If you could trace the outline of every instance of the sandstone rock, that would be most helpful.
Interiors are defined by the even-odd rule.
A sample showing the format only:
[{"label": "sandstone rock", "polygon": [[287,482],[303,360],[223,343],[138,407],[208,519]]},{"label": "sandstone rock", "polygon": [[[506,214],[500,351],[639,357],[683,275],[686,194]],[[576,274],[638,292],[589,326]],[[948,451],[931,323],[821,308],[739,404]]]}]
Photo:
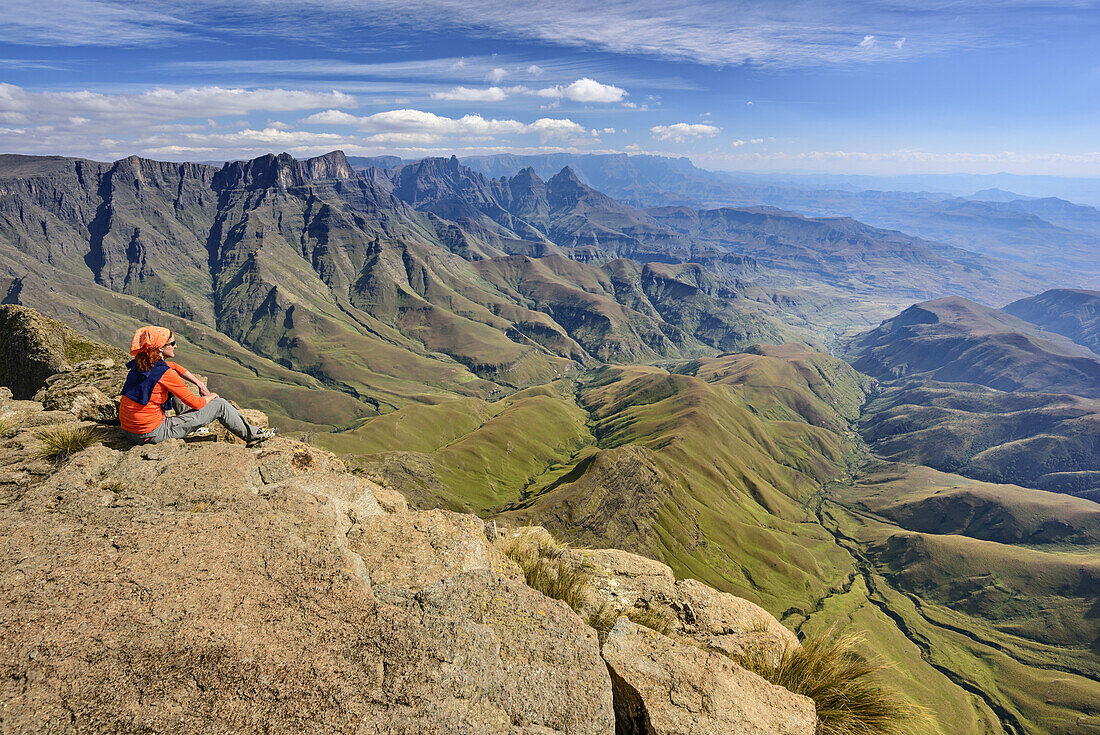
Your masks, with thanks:
[{"label": "sandstone rock", "polygon": [[51,389],[41,392],[43,405],[48,410],[66,411],[74,415],[77,419],[105,423],[118,422],[118,404],[94,386],[86,385],[56,390]]},{"label": "sandstone rock", "polygon": [[684,632],[728,654],[738,654],[761,650],[777,658],[785,648],[799,646],[798,638],[765,610],[752,602],[714,589],[696,580],[686,579],[676,582],[677,601],[676,608],[684,624]]},{"label": "sandstone rock", "polygon": [[675,642],[669,638],[620,618],[606,639],[602,653],[612,675],[617,721],[617,735],[813,735],[816,727],[816,712],[812,700],[789,692],[738,666],[725,656]]},{"label": "sandstone rock", "polygon": [[91,387],[98,389],[109,397],[115,398],[121,393],[128,371],[124,363],[118,363],[109,358],[82,361],[74,365],[64,366],[59,371],[47,378],[44,385],[34,396],[35,400],[47,402],[51,395],[73,390]]},{"label": "sandstone rock", "polygon": [[0,386],[0,407],[4,406],[13,398],[13,394],[11,390],[4,386]]},{"label": "sandstone rock", "polygon": [[390,487],[383,485],[375,485],[374,493],[382,509],[390,513],[401,513],[409,510],[409,506],[405,497],[399,492]]},{"label": "sandstone rock", "polygon": [[349,534],[349,547],[361,555],[373,582],[410,590],[419,590],[453,576],[474,570],[492,570],[502,577],[522,580],[523,576],[517,565],[488,543],[485,536],[483,522],[475,516],[440,510],[381,515],[360,521],[360,529],[353,529]]},{"label": "sandstone rock", "polygon": [[610,684],[595,634],[564,603],[539,594],[521,582],[502,578],[491,570],[481,569],[459,574],[412,594],[382,587],[376,588],[389,634],[382,645],[387,661],[384,693],[396,705],[389,714],[389,722],[376,730],[369,726],[364,732],[441,733],[506,733],[532,735],[563,733],[611,735],[615,730]]},{"label": "sandstone rock", "polygon": [[[592,593],[582,612],[593,613],[606,601],[615,610],[625,613],[633,609],[667,610],[674,615],[674,630],[728,655],[762,652],[777,658],[788,646],[799,646],[796,636],[764,609],[747,600],[714,589],[696,580],[675,580],[672,570],[663,563],[625,551],[610,549],[569,549],[562,557],[593,574]],[[527,532],[548,534],[540,527],[532,527],[539,530]]]},{"label": "sandstone rock", "polygon": [[634,607],[655,608],[667,606],[676,599],[676,587],[674,574],[667,565],[636,554],[614,549],[569,550],[566,555],[567,559],[579,564],[593,575],[593,589],[601,601],[605,600],[620,612]]},{"label": "sandstone rock", "polygon": [[[610,684],[595,635],[567,606],[529,589],[489,546],[479,519],[447,513],[382,515],[371,481],[324,467],[324,453],[306,462],[297,442],[259,451],[228,443],[92,446],[45,477],[25,474],[0,501],[0,729],[6,732],[151,732],[472,733],[611,735],[614,729]],[[374,528],[376,545],[362,548],[379,575],[407,585],[371,587],[364,559],[349,548],[359,529],[386,518],[394,525]],[[266,485],[260,467],[269,462],[288,463],[294,474]]]}]

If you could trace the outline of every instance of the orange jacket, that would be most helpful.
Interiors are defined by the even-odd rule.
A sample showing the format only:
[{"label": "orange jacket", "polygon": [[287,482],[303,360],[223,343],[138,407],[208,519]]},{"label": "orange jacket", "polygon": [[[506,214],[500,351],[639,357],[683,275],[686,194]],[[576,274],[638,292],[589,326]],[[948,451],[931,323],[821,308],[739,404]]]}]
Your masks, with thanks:
[{"label": "orange jacket", "polygon": [[125,396],[121,397],[119,409],[119,416],[122,429],[133,434],[146,434],[158,428],[166,417],[161,405],[168,400],[170,394],[176,397],[193,409],[199,409],[206,405],[208,399],[193,394],[179,375],[184,369],[175,362],[167,362],[169,368],[154,387],[149,402],[144,406]]}]

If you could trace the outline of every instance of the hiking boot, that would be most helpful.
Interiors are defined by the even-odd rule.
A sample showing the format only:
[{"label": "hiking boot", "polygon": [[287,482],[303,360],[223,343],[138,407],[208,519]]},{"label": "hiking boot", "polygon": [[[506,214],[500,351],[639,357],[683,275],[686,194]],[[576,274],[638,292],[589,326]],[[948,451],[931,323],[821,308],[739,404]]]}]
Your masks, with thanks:
[{"label": "hiking boot", "polygon": [[217,436],[212,432],[210,428],[204,426],[193,431],[182,439],[186,443],[217,441]]},{"label": "hiking boot", "polygon": [[254,447],[275,436],[278,430],[276,427],[265,427],[260,430],[253,438],[251,441],[247,442],[247,447]]}]

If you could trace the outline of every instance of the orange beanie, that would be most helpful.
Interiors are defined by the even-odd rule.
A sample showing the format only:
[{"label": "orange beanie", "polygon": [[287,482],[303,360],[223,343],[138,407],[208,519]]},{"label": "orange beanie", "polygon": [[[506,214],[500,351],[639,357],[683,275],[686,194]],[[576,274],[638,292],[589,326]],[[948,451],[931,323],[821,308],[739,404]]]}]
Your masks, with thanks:
[{"label": "orange beanie", "polygon": [[130,354],[135,356],[139,353],[149,349],[158,349],[165,346],[172,338],[172,331],[166,328],[154,326],[144,326],[137,330],[133,338],[130,350]]}]

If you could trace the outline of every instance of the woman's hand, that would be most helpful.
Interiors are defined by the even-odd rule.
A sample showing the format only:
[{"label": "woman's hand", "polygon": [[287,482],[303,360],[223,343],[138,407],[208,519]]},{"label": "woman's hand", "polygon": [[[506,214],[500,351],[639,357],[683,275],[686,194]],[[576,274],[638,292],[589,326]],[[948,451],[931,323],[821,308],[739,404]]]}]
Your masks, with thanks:
[{"label": "woman's hand", "polygon": [[197,384],[199,396],[210,398],[209,397],[212,395],[208,388],[205,384]]},{"label": "woman's hand", "polygon": [[218,394],[207,391],[207,395],[205,396],[209,402],[216,399],[220,397],[219,396]]}]

